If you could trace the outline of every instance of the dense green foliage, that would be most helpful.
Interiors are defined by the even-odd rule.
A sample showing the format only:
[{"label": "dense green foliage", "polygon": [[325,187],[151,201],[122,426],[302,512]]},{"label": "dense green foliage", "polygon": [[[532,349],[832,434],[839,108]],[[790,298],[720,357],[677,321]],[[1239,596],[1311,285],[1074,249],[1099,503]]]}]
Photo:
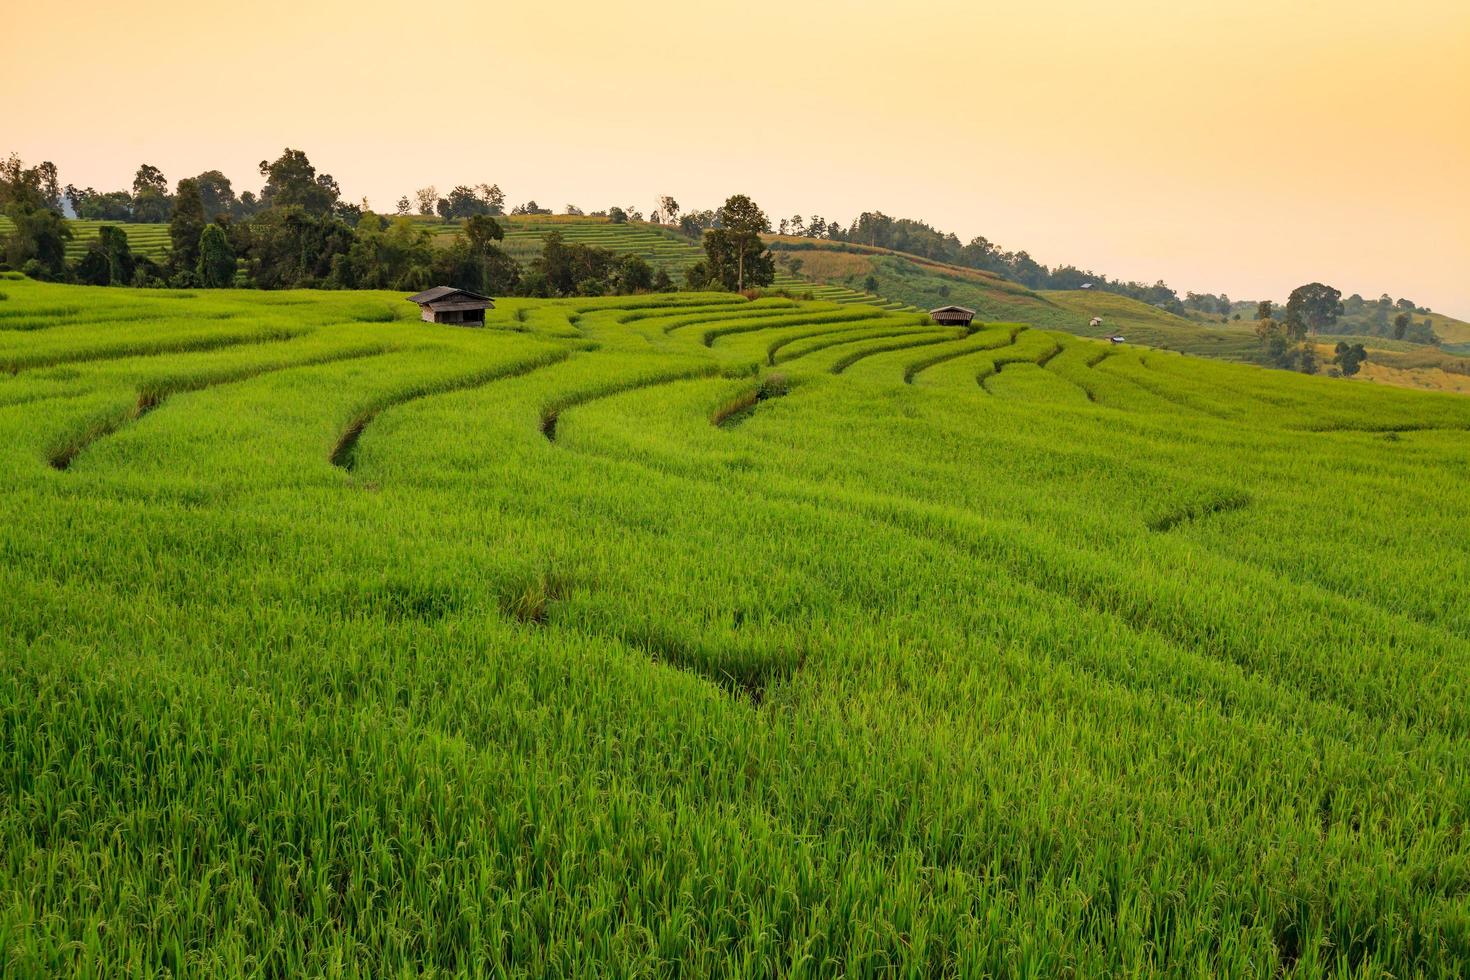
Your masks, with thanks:
[{"label": "dense green foliage", "polygon": [[764,212],[746,195],[734,195],[727,200],[717,213],[715,227],[703,232],[702,243],[705,258],[687,270],[686,281],[691,289],[700,290],[712,287],[730,291],[739,291],[771,284],[775,276],[774,260],[760,235],[770,227]]},{"label": "dense green foliage", "polygon": [[483,331],[423,325],[400,293],[107,290],[0,279],[0,648],[0,973],[16,976],[834,975],[961,976],[1463,976],[1470,959],[1470,621],[1464,448],[1470,401],[1182,357],[1003,324],[957,330],[869,307],[707,294],[499,303]]}]

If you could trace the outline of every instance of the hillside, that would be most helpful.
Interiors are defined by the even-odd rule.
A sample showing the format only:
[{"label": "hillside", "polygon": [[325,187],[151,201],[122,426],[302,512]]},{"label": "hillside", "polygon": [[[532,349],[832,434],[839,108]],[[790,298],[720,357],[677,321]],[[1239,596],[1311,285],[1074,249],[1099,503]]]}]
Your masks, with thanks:
[{"label": "hillside", "polygon": [[[0,278],[0,648],[0,927],[6,973],[14,976],[785,975],[1004,976],[1458,976],[1470,954],[1466,907],[1470,773],[1470,525],[1463,469],[1470,400],[1125,347],[1010,323],[941,330],[919,315],[846,304],[683,294],[569,301],[502,300],[482,331],[423,324],[400,293],[100,290]],[[1074,312],[1078,301],[924,274],[1010,309]]]},{"label": "hillside", "polygon": [[[926,309],[953,303],[973,308],[986,319],[1026,322],[1083,336],[1101,337],[1121,332],[1131,343],[1234,360],[1252,360],[1260,347],[1247,325],[1205,326],[1129,298],[1105,292],[1032,290],[992,274],[883,249],[811,239],[770,236],[771,245],[789,270],[791,259],[799,260],[799,274],[819,282],[866,289],[900,303]],[[1102,317],[1101,327],[1089,326],[1094,316]]]}]

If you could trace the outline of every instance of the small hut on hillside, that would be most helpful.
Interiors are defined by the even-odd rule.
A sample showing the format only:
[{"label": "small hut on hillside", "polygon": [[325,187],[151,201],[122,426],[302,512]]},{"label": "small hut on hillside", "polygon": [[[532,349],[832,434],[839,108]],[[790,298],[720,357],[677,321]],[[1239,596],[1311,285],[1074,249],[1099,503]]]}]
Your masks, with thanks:
[{"label": "small hut on hillside", "polygon": [[948,326],[969,327],[976,314],[974,310],[959,306],[944,306],[930,311],[930,315],[937,324]]},{"label": "small hut on hillside", "polygon": [[421,318],[427,322],[460,325],[483,326],[485,319],[485,310],[494,308],[493,299],[470,291],[447,286],[437,286],[409,297],[408,300],[421,306]]}]

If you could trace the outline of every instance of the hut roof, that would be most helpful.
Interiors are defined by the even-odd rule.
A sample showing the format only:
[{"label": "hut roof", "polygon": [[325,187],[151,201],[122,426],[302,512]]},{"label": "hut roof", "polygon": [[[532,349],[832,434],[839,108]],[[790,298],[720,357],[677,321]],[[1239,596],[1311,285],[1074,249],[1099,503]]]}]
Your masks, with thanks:
[{"label": "hut roof", "polygon": [[966,315],[972,318],[975,316],[975,311],[961,306],[952,305],[938,308],[930,311],[931,315],[948,314]]},{"label": "hut roof", "polygon": [[437,286],[408,297],[408,300],[422,306],[429,305],[438,308],[468,308],[481,308],[494,305],[490,298],[471,291],[448,286]]}]

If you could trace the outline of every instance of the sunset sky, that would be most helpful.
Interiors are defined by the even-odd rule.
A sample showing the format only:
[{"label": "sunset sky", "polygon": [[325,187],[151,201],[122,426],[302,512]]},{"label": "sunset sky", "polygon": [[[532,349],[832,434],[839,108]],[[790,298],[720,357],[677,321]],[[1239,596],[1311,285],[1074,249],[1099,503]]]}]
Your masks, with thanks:
[{"label": "sunset sky", "polygon": [[5,17],[12,43],[1,61],[0,151],[57,163],[63,181],[110,190],[128,185],[139,162],[158,164],[170,179],[221,169],[242,189],[259,190],[258,161],[300,147],[354,199],[365,196],[380,210],[424,184],[498,182],[513,203],[533,198],[545,207],[651,206],[657,193],[671,193],[687,208],[716,206],[730,192],[750,193],[772,217],[819,214],[844,223],[870,208],[1030,252],[1038,260],[1243,299],[1283,297],[1293,286],[1316,279],[1372,298],[1384,291],[1470,318],[1470,3],[1460,0],[1306,2],[1298,0],[1051,2],[764,0],[715,5],[665,0],[496,4],[332,2],[45,4],[23,1]]}]

